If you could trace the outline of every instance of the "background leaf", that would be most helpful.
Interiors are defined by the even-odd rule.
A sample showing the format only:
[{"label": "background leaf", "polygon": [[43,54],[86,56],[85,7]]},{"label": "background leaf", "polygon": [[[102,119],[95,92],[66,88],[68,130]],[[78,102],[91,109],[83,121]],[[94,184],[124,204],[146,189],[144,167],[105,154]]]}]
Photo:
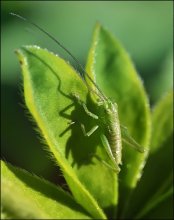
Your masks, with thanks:
[{"label": "background leaf", "polygon": [[163,144],[169,137],[172,134],[173,130],[173,123],[171,119],[173,118],[173,93],[174,92],[170,91],[160,100],[154,108],[152,112],[152,137],[151,141],[150,152],[151,154],[155,153],[156,150],[160,150],[158,149],[163,146]]},{"label": "background leaf", "polygon": [[[173,193],[173,188],[171,188],[173,180],[173,157],[172,159],[173,151],[173,127],[171,119],[173,116],[173,92],[171,91],[161,99],[156,105],[153,110],[152,115],[152,122],[153,120],[152,129],[152,135],[150,147],[152,147],[152,151],[150,150],[149,159],[148,157],[147,163],[144,169],[144,173],[133,195],[129,204],[129,208],[127,212],[127,216],[132,216],[141,214],[145,215],[142,217],[148,216],[153,213],[154,208],[160,207],[161,212],[156,212],[156,218],[160,218],[163,206],[160,205],[166,201],[170,201],[168,207],[168,211],[166,211],[166,206],[164,206],[164,212],[167,219],[167,215],[171,213],[170,208],[172,205],[171,199],[169,199],[171,194]],[[152,210],[148,208],[148,213],[143,210],[152,205]],[[155,202],[159,200],[159,204]],[[156,207],[152,204],[156,203]],[[169,196],[163,196],[167,194]]]},{"label": "background leaf", "polygon": [[159,65],[159,71],[161,71],[157,74],[153,74],[155,75],[151,78],[151,83],[149,83],[149,90],[150,98],[152,102],[157,101],[167,92],[171,89],[173,88],[173,51],[171,52],[169,52]]},{"label": "background leaf", "polygon": [[63,190],[48,182],[35,176],[33,176],[25,171],[14,167],[1,161],[2,188],[3,188],[1,196],[1,202],[3,214],[10,217],[10,219],[65,219],[69,218],[74,219],[91,219],[85,212],[71,197],[71,196],[64,192]]},{"label": "background leaf", "polygon": [[161,218],[162,219],[173,219],[173,195],[170,196],[166,199],[161,202],[143,217],[145,219],[152,219],[152,220]]}]

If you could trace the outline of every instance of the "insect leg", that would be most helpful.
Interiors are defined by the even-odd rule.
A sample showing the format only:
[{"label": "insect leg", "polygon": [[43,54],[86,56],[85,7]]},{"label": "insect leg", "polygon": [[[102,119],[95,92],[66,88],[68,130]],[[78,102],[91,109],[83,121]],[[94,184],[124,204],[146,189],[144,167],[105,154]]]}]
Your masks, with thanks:
[{"label": "insect leg", "polygon": [[88,109],[86,105],[80,98],[77,94],[74,93],[72,94],[75,99],[76,99],[79,104],[80,105],[81,105],[86,113],[86,114],[95,119],[99,119],[97,118],[99,117],[90,111]]},{"label": "insect leg", "polygon": [[122,140],[130,146],[136,150],[141,153],[144,153],[145,151],[144,147],[140,146],[131,136],[129,133],[127,128],[121,125],[120,128],[121,126],[121,130]]},{"label": "insect leg", "polygon": [[118,173],[118,169],[113,167],[105,161],[100,158],[99,156],[95,155],[93,155],[94,157],[106,166],[113,171],[117,173]]},{"label": "insect leg", "polygon": [[120,170],[120,169],[117,163],[116,162],[111,150],[109,143],[105,135],[101,135],[100,138],[101,136],[101,140],[106,151],[108,155],[112,162],[115,166],[116,171],[119,172]]},{"label": "insect leg", "polygon": [[85,103],[82,103],[82,105],[86,113],[91,117],[95,119],[98,119],[98,116],[93,113],[89,111]]},{"label": "insect leg", "polygon": [[90,131],[86,132],[84,124],[80,124],[81,126],[82,131],[84,135],[85,136],[89,137],[90,136],[98,129],[98,125],[94,126]]}]

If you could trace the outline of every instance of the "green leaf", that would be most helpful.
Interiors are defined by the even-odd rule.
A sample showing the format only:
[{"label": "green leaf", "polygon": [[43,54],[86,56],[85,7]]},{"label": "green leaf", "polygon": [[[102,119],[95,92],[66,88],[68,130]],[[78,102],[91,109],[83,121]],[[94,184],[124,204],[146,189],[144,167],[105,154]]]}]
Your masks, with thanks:
[{"label": "green leaf", "polygon": [[159,150],[159,148],[163,146],[163,144],[169,137],[172,134],[173,130],[173,120],[172,122],[173,114],[173,93],[172,91],[165,95],[160,101],[154,108],[152,114],[152,138],[151,142],[150,151],[151,154],[155,153],[155,151]]},{"label": "green leaf", "polygon": [[91,219],[85,212],[73,199],[70,195],[66,193],[60,188],[44,180],[30,174],[23,170],[16,168],[9,164],[5,164],[2,160],[1,163],[1,185],[2,189],[1,193],[2,217],[7,217],[7,216],[11,219],[69,219],[67,218],[76,219]]},{"label": "green leaf", "polygon": [[[127,211],[127,216],[129,217],[133,217],[143,210],[145,208],[145,204],[148,204],[148,202],[151,202],[152,197],[154,197],[158,200],[161,196],[167,192],[172,185],[172,179],[173,161],[172,157],[173,153],[172,147],[173,137],[172,134],[170,137],[157,152],[149,156],[147,163],[144,169],[144,173],[140,181],[140,182],[135,190],[130,202],[129,203],[129,208]],[[160,218],[160,213],[159,216]]]},{"label": "green leaf", "polygon": [[116,174],[103,164],[102,160],[108,161],[107,155],[98,138],[98,134],[97,132],[88,138],[84,136],[81,130],[80,123],[86,124],[88,130],[95,125],[95,121],[85,113],[83,107],[78,104],[71,94],[74,93],[80,96],[80,97],[91,109],[93,104],[88,96],[88,92],[85,85],[74,69],[63,60],[57,56],[45,50],[30,46],[31,47],[25,47],[17,51],[22,68],[24,80],[24,91],[26,104],[38,125],[52,155],[53,154],[57,164],[61,167],[65,178],[77,202],[81,204],[94,218],[106,218],[102,210],[103,208],[108,215],[113,215],[117,202],[117,187]]},{"label": "green leaf", "polygon": [[171,196],[161,202],[147,213],[143,218],[144,219],[153,219],[151,220],[158,219],[173,219],[173,193]]},{"label": "green leaf", "polygon": [[[143,209],[141,209],[139,213],[136,215],[136,219],[141,219],[143,216],[143,218],[151,211],[156,207],[158,207],[160,204],[161,203],[168,199],[173,193],[173,188],[171,184],[172,183],[172,179],[171,177],[169,182],[167,179],[167,185],[166,183],[160,188],[159,188],[155,194],[155,195],[152,196],[149,201],[146,202],[146,204],[144,204]],[[159,215],[157,216],[155,216],[159,218],[161,216]]]},{"label": "green leaf", "polygon": [[[94,32],[93,43],[89,55],[88,63],[86,68],[88,72],[99,86],[107,97],[114,99],[117,102],[120,120],[121,124],[126,127],[134,139],[141,145],[148,149],[150,138],[151,127],[150,112],[148,101],[142,82],[138,76],[130,58],[120,43],[106,30],[97,24]],[[120,189],[120,207],[124,207],[128,198],[130,192],[136,185],[141,176],[142,170],[146,160],[148,150],[144,153],[140,153],[123,144],[123,166],[121,167],[120,180],[121,184]],[[89,82],[92,88],[95,89],[95,86]]]},{"label": "green leaf", "polygon": [[[148,210],[150,211],[149,207],[157,208],[155,206],[159,204],[156,201],[160,200],[162,202],[161,198],[169,191],[172,185],[172,181],[173,159],[172,157],[173,153],[172,145],[173,147],[173,127],[172,123],[173,113],[173,109],[172,105],[173,101],[172,90],[160,100],[156,105],[153,110],[152,115],[152,122],[153,120],[152,129],[152,134],[150,148],[151,146],[149,157],[146,165],[144,169],[144,173],[137,188],[136,188],[134,193],[129,204],[129,209],[127,212],[127,216],[132,217],[141,213],[147,214],[144,212]],[[147,210],[143,210],[147,208]]]},{"label": "green leaf", "polygon": [[159,67],[158,67],[160,71],[158,74],[154,74],[151,78],[151,82],[149,86],[150,87],[149,91],[151,95],[151,101],[153,102],[157,100],[161,97],[173,87],[173,51],[169,53],[162,63],[161,62]]},{"label": "green leaf", "polygon": [[[172,195],[173,189],[171,188],[173,180],[172,167],[173,163],[172,152],[173,128],[173,124],[172,120],[173,116],[173,93],[174,92],[170,91],[157,103],[152,112],[152,133],[150,153],[149,158],[147,162],[147,166],[145,170],[146,174],[142,180],[142,184],[145,185],[144,191],[146,188],[148,192],[153,192],[149,201],[145,207],[144,206],[139,214],[140,216],[145,214],[153,208],[158,205],[158,201],[162,202],[167,194],[169,197],[169,191]],[[158,174],[154,179],[154,173]],[[149,184],[149,179],[153,180]],[[160,167],[160,172],[158,171]],[[147,194],[146,199],[149,194]]]},{"label": "green leaf", "polygon": [[[87,69],[89,73],[94,75],[94,79],[96,78],[97,83],[103,91],[106,96],[113,98],[117,102],[121,124],[127,127],[129,131],[138,143],[144,146],[148,147],[149,143],[150,133],[150,115],[147,96],[144,90],[143,85],[137,74],[135,69],[128,55],[119,42],[106,30],[97,23],[94,33],[93,44],[90,53],[89,57],[92,56],[94,57],[88,62]],[[134,188],[139,178],[146,155],[138,153],[133,150],[123,146],[123,163],[121,179],[123,184],[124,184],[128,187]]]}]

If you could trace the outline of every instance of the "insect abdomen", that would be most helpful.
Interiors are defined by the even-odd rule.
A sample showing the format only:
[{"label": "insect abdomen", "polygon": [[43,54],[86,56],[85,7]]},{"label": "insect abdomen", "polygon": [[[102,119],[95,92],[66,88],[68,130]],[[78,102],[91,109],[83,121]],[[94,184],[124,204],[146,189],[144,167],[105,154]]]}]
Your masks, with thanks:
[{"label": "insect abdomen", "polygon": [[118,115],[117,109],[116,111],[114,104],[112,107],[113,107],[112,111],[109,111],[108,114],[108,122],[110,123],[107,123],[108,132],[107,137],[112,153],[115,160],[117,164],[121,164],[122,160],[121,161],[122,155],[122,150],[121,133],[120,125]]},{"label": "insect abdomen", "polygon": [[112,121],[112,126],[110,128],[110,137],[108,139],[111,149],[112,152],[115,159],[117,163],[117,164],[121,164],[121,157],[122,147],[121,138],[120,125],[118,121],[114,123]]}]

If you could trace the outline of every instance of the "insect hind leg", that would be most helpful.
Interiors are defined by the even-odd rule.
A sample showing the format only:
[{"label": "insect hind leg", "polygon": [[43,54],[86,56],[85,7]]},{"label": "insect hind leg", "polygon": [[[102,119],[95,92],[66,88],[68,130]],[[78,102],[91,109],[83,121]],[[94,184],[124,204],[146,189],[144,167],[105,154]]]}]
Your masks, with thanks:
[{"label": "insect hind leg", "polygon": [[114,167],[112,166],[104,160],[102,159],[97,155],[93,155],[96,159],[100,161],[103,165],[115,172],[117,173],[121,170],[120,169],[119,167]]},{"label": "insect hind leg", "polygon": [[107,153],[107,154],[112,162],[114,164],[115,168],[112,167],[112,169],[115,169],[118,174],[120,172],[120,168],[115,159],[113,155],[109,144],[107,139],[105,135],[101,135],[100,138],[101,136],[101,140],[105,149]]}]

